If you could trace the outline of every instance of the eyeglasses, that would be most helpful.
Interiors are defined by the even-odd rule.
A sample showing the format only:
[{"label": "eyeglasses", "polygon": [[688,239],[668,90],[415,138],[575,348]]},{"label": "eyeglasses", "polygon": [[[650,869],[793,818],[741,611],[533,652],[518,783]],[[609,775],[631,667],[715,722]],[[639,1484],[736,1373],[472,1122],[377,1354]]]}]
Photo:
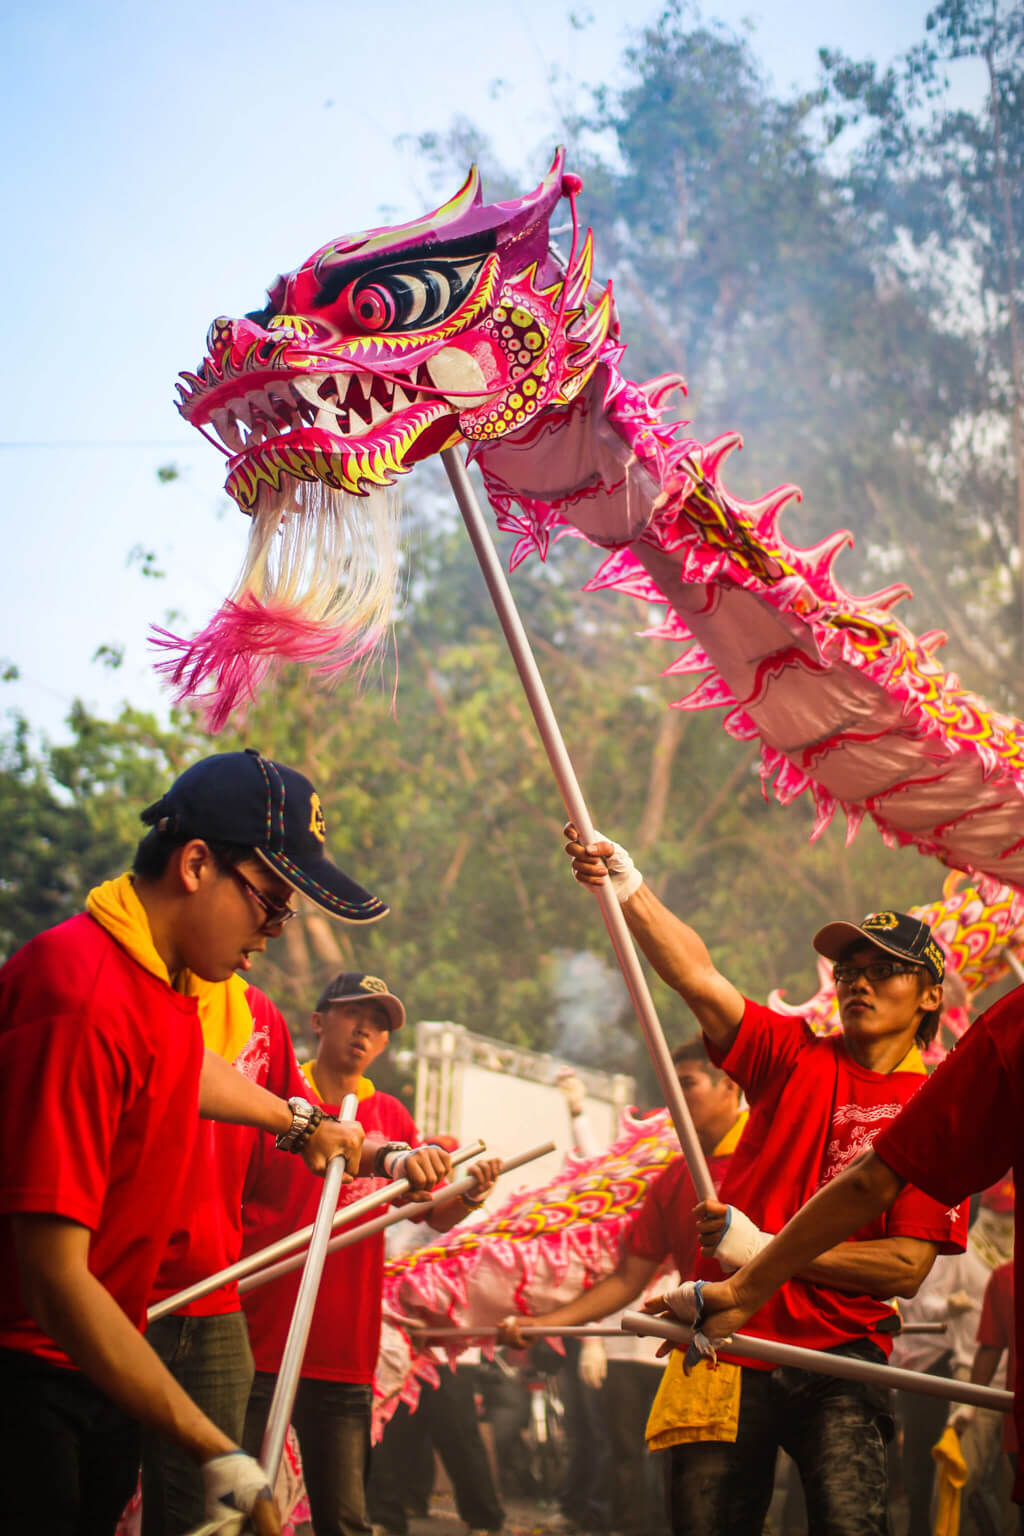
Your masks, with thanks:
[{"label": "eyeglasses", "polygon": [[894,960],[880,960],[870,962],[862,966],[847,962],[836,963],[833,967],[833,979],[838,984],[851,984],[863,975],[871,983],[884,982],[896,975],[911,974],[921,969],[919,965],[902,963]]},{"label": "eyeglasses", "polygon": [[282,926],[297,914],[295,909],[286,903],[277,903],[253,885],[237,868],[229,866],[222,866],[224,872],[230,875],[253,899],[266,915],[259,931],[264,932],[273,927]]}]

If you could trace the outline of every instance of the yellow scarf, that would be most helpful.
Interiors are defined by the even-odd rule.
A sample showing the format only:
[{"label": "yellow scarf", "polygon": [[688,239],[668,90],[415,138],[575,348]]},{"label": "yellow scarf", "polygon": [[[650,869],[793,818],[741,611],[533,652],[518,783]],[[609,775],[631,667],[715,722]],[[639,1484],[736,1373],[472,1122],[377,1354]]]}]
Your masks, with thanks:
[{"label": "yellow scarf", "polygon": [[[311,1061],[302,1064],[300,1070],[321,1103],[327,1102],[321,1093],[315,1081],[314,1070],[315,1063]],[[360,1102],[376,1092],[375,1086],[368,1077],[360,1077],[356,1088],[357,1098]]]},{"label": "yellow scarf", "polygon": [[[199,1020],[205,1045],[226,1060],[233,1061],[252,1034],[254,1021],[246,999],[247,985],[237,974],[225,982],[209,982],[186,970],[179,976],[176,990],[197,998]],[[166,965],[154,945],[146,912],[135,890],[132,876],[126,873],[116,879],[106,882],[90,891],[86,903],[86,910],[143,969],[171,986],[171,979]]]},{"label": "yellow scarf", "polygon": [[[683,1354],[677,1350],[671,1354],[653,1403],[645,1433],[649,1451],[660,1451],[677,1444],[705,1441],[735,1442],[737,1438],[741,1380],[740,1367],[722,1361],[714,1371],[702,1362],[688,1378],[683,1369]],[[712,1152],[713,1157],[732,1156],[749,1118],[749,1111],[743,1111]]]},{"label": "yellow scarf", "polygon": [[967,1480],[968,1470],[957,1432],[948,1424],[932,1451],[932,1456],[937,1465],[936,1478],[936,1497],[933,1529],[936,1536],[957,1536],[960,1526],[962,1490]]}]

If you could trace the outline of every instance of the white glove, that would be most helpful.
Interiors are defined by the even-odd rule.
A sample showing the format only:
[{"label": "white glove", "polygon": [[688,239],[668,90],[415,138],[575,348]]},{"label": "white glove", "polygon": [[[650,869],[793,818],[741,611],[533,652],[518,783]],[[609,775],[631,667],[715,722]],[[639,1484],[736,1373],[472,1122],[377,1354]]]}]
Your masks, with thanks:
[{"label": "white glove", "polygon": [[202,1465],[206,1523],[204,1529],[221,1533],[225,1536],[239,1536],[256,1501],[261,1498],[273,1503],[273,1494],[264,1471],[256,1460],[240,1449],[213,1458]]},{"label": "white glove", "polygon": [[771,1241],[773,1234],[762,1232],[739,1208],[729,1205],[726,1225],[713,1255],[726,1273],[732,1273],[750,1260]]},{"label": "white glove", "polygon": [[948,1420],[949,1424],[954,1430],[961,1438],[974,1419],[976,1411],[974,1405],[964,1404],[959,1404]]},{"label": "white glove", "polygon": [[626,902],[636,891],[643,882],[643,877],[636,867],[630,855],[623,847],[595,829],[594,841],[610,841],[614,852],[604,860],[612,887],[620,904]]},{"label": "white glove", "polygon": [[704,1317],[703,1289],[704,1281],[686,1281],[677,1287],[664,1293],[661,1299],[679,1321],[693,1329],[692,1340],[684,1355],[684,1373],[689,1375],[694,1366],[703,1359],[710,1361],[712,1365],[717,1364],[717,1351],[704,1334],[701,1327]]},{"label": "white glove", "polygon": [[607,1375],[607,1355],[602,1341],[598,1336],[584,1339],[579,1360],[578,1371],[580,1380],[589,1387],[600,1389],[603,1385]]}]

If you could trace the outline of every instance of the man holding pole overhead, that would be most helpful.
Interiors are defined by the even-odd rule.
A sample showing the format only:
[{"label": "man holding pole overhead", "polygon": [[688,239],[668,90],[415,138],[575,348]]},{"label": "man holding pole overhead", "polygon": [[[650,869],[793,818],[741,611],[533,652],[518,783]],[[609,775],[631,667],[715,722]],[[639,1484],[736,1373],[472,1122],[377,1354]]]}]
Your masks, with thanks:
[{"label": "man holding pole overhead", "polygon": [[339,1155],[355,1173],[376,1154],[358,1123],[338,1124],[299,1101],[287,1102],[247,1079],[204,1042],[244,1032],[245,985],[238,976],[292,915],[291,894],[300,890],[333,915],[370,921],[388,910],[329,861],[319,797],[302,774],[250,751],[217,755],[193,764],[141,818],[151,829],[139,845],[133,871],[90,892],[86,912],[34,938],[0,969],[0,1472],[5,1520],[12,1531],[44,1528],[54,1536],[112,1533],[137,1480],[140,1422],[174,1440],[201,1466],[208,1519],[244,1510],[261,1536],[272,1536],[280,1526],[262,1471],[186,1394],[140,1335],[157,1268],[180,1218],[200,1116],[266,1130],[319,1174]]},{"label": "man holding pole overhead", "polygon": [[[778,1014],[747,999],[716,969],[701,938],[660,903],[622,847],[598,837],[585,849],[569,825],[567,849],[577,881],[595,888],[610,879],[634,938],[662,978],[683,997],[701,1024],[710,1057],[744,1088],[751,1117],[721,1187],[721,1202],[706,1201],[699,1222],[706,1257],[698,1261],[698,1275],[715,1278],[742,1263],[814,1192],[860,1154],[926,1079],[920,1052],[939,1026],[944,958],[927,925],[895,911],[872,914],[861,924],[831,923],[814,937],[815,948],[835,962],[842,1033],[820,1039],[801,1020]],[[801,1471],[812,1531],[842,1530],[845,1536],[879,1536],[887,1530],[886,1442],[892,1429],[884,1394],[859,1382],[744,1364],[733,1374],[715,1438],[674,1446],[670,1452],[673,1527],[739,1534],[761,1529],[770,1502],[777,1449],[785,1448]],[[884,1363],[899,1325],[888,1298],[913,1295],[938,1254],[964,1248],[967,1215],[908,1187],[885,1220],[871,1223],[801,1272],[758,1316],[753,1331],[768,1338]]]},{"label": "man holding pole overhead", "polygon": [[[327,1257],[292,1418],[299,1440],[316,1536],[358,1536],[371,1530],[366,1510],[365,1481],[369,1456],[372,1382],[379,1349],[384,1242],[381,1232]],[[368,1137],[383,1138],[376,1173],[386,1157],[406,1152],[398,1177],[408,1178],[418,1192],[425,1192],[450,1170],[449,1156],[440,1146],[422,1145],[415,1124],[401,1101],[376,1089],[367,1073],[406,1019],[403,1005],[379,976],[342,971],[325,985],[311,1018],[318,1054],[302,1068],[298,1087],[328,1114],[350,1093],[358,1098],[357,1118]],[[244,1208],[244,1252],[254,1252],[312,1221],[316,1210],[316,1187],[274,1153],[271,1138],[262,1136],[253,1148]],[[246,1290],[243,1298],[256,1368],[243,1442],[255,1454],[261,1444],[298,1285],[297,1273]],[[489,1158],[469,1169],[478,1182],[472,1196],[462,1195],[427,1218],[436,1231],[445,1231],[486,1199],[500,1171],[500,1160]],[[270,1059],[294,1059],[286,1027],[278,1017],[270,1036]],[[345,1191],[341,1204],[366,1194],[372,1186],[361,1179]]]}]

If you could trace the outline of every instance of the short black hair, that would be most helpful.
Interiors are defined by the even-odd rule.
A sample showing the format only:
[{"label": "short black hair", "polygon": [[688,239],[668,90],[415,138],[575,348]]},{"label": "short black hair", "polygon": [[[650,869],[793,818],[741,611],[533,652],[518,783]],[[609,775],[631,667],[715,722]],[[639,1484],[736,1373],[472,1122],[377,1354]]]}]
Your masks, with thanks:
[{"label": "short black hair", "polygon": [[[145,834],[137,846],[132,865],[132,872],[143,879],[158,880],[163,876],[175,851],[195,839],[179,832],[162,831],[155,826]],[[245,845],[204,838],[205,843],[220,866],[231,868],[255,856],[253,848]]]},{"label": "short black hair", "polygon": [[732,1083],[733,1081],[725,1071],[712,1062],[708,1054],[703,1036],[695,1036],[675,1048],[671,1053],[671,1060],[676,1068],[685,1063],[692,1063],[707,1075],[712,1082],[717,1084],[723,1080]]}]

